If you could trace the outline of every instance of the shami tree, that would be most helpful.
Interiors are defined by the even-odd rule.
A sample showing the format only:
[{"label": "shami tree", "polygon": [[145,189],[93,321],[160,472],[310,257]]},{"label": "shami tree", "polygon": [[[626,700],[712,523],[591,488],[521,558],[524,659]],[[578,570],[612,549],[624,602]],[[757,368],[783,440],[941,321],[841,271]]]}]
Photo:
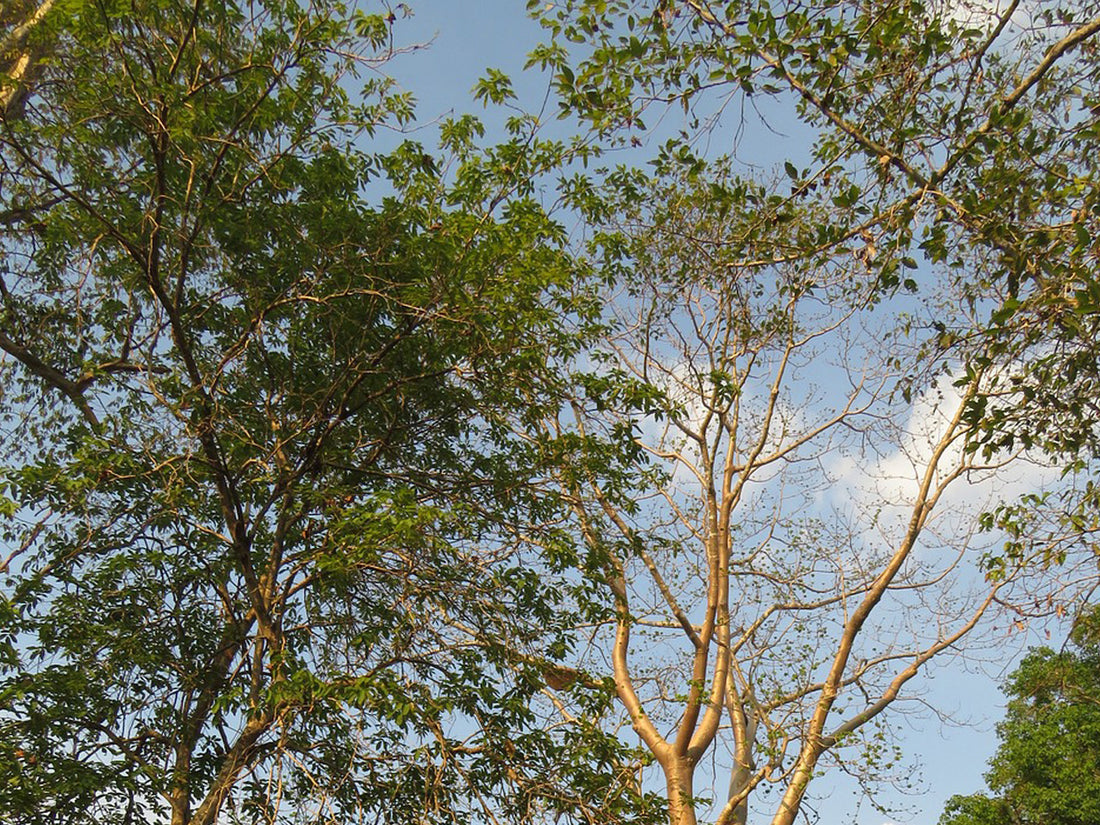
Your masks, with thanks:
[{"label": "shami tree", "polygon": [[568,649],[572,624],[562,582],[518,540],[552,535],[559,504],[536,487],[531,449],[512,431],[555,395],[556,363],[576,349],[578,334],[561,323],[591,316],[590,297],[576,290],[562,232],[530,194],[539,171],[558,162],[560,146],[532,138],[521,121],[499,147],[478,149],[482,126],[463,115],[442,124],[437,155],[410,141],[374,152],[371,136],[411,117],[409,97],[395,91],[382,70],[393,49],[395,15],[332,3],[168,2],[5,5],[0,128],[0,348],[3,352],[3,631],[0,667],[0,805],[6,822],[394,822],[646,819],[647,804],[622,776],[635,758],[614,739],[583,723],[547,729],[531,706],[548,666]]}]

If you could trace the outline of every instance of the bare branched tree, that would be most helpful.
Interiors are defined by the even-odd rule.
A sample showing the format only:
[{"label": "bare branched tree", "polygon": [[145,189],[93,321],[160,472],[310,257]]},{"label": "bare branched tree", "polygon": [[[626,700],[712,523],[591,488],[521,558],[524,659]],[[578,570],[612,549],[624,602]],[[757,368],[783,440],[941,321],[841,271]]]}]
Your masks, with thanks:
[{"label": "bare branched tree", "polygon": [[[629,197],[612,232],[596,244],[618,249],[622,289],[608,305],[608,334],[571,409],[545,427],[548,442],[575,444],[558,475],[587,548],[586,572],[597,579],[612,629],[602,646],[622,709],[663,772],[672,823],[695,823],[703,798],[721,795],[696,781],[704,758],[717,749],[731,767],[728,791],[716,812],[719,824],[746,823],[750,800],[778,793],[772,825],[795,822],[813,776],[828,766],[885,779],[892,753],[881,737],[884,711],[913,694],[911,681],[936,657],[951,655],[1011,583],[1012,569],[988,577],[978,562],[992,538],[981,531],[981,514],[989,502],[988,476],[1005,481],[1018,464],[1041,481],[1024,452],[988,457],[969,447],[972,402],[985,384],[982,371],[950,375],[938,353],[922,351],[909,338],[899,317],[954,312],[946,301],[925,309],[904,297],[884,301],[865,257],[847,252],[806,253],[786,229],[722,207],[710,188],[687,180]],[[632,460],[614,471],[598,462],[599,445],[610,443]],[[722,186],[754,186],[725,176]],[[864,248],[859,230],[848,248]],[[595,655],[584,666],[599,670]]]}]

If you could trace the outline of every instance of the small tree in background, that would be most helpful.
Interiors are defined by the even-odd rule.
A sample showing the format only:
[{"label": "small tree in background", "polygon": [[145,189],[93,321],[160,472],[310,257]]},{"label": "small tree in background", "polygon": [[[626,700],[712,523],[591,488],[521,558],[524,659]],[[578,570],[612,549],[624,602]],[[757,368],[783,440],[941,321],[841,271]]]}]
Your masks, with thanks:
[{"label": "small tree in background", "polygon": [[1010,698],[1005,719],[997,728],[1001,743],[985,777],[993,795],[956,796],[949,800],[939,825],[1092,825],[1100,820],[1100,683],[1100,615],[1094,608],[1077,622],[1066,648],[1058,653],[1048,648],[1033,649],[1009,678],[1004,690]]}]

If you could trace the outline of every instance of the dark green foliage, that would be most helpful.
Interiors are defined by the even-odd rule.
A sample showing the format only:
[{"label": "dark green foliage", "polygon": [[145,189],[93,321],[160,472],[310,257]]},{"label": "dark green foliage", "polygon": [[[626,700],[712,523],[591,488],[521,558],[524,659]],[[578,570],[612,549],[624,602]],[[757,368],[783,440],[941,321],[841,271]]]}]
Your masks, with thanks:
[{"label": "dark green foliage", "polygon": [[986,776],[994,795],[955,796],[949,801],[940,825],[1092,825],[1100,820],[1100,684],[1100,638],[1095,610],[1080,620],[1072,636],[1069,649],[1058,652],[1045,648],[1033,650],[1010,677],[1005,689],[1010,698],[1005,720],[997,727],[1001,744]]},{"label": "dark green foliage", "polygon": [[[519,134],[513,144],[480,151],[474,120],[445,125],[442,157],[409,142],[384,155],[371,152],[369,137],[382,123],[408,120],[408,102],[372,71],[387,57],[393,20],[332,4],[158,2],[58,4],[31,32],[56,58],[42,57],[24,106],[0,119],[0,345],[4,355],[4,540],[8,547],[0,612],[0,805],[5,823],[131,823],[169,816],[175,825],[221,821],[467,822],[493,814],[513,823],[563,817],[643,820],[653,808],[629,781],[630,751],[590,725],[547,726],[538,700],[543,670],[572,646],[568,583],[518,547],[519,534],[551,543],[558,502],[539,488],[538,454],[515,429],[555,397],[556,363],[578,347],[593,303],[575,287],[562,231],[531,198],[534,174],[558,160],[561,148]],[[572,689],[598,712],[609,696],[603,684],[582,680]]]}]

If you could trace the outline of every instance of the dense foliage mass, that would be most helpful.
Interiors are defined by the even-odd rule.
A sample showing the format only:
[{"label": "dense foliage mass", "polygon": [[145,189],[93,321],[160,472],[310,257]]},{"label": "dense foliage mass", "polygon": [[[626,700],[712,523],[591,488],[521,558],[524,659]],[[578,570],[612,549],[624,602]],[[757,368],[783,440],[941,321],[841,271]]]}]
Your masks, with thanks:
[{"label": "dense foliage mass", "polygon": [[[19,0],[0,9],[0,311],[3,551],[0,609],[0,812],[21,823],[422,822],[792,823],[813,808],[815,776],[842,770],[868,795],[909,775],[890,749],[890,721],[930,663],[958,653],[1006,608],[1015,622],[1075,612],[1095,584],[1099,487],[1096,483],[1100,116],[1100,6],[1089,0],[1033,8],[1019,0],[1002,9],[898,0],[824,0],[820,3],[585,0],[527,4],[546,29],[528,68],[545,72],[573,141],[552,140],[500,71],[489,70],[473,96],[508,113],[493,141],[478,118],[460,113],[436,123],[437,147],[391,137],[416,122],[412,99],[386,76],[408,7],[285,0]],[[1015,720],[1042,713],[1036,736],[1064,724],[1073,704],[1042,680],[1092,665],[1086,641],[1079,655],[1034,654],[1021,670],[1005,747],[990,780],[1022,816],[1048,809],[1024,795],[1027,752]],[[741,139],[775,116],[796,138],[773,146]],[[986,816],[985,801],[962,800],[957,816]]]},{"label": "dense foliage mass", "polygon": [[997,727],[1001,743],[986,778],[995,797],[981,795],[952,797],[941,820],[941,825],[999,825],[1005,823],[1064,825],[1084,825],[1100,820],[1100,756],[1095,745],[1100,738],[1100,643],[1095,612],[1078,622],[1067,648],[1057,652],[1047,648],[1033,649],[1008,680],[1005,689],[1010,699],[1005,720]]},{"label": "dense foliage mass", "polygon": [[518,541],[550,540],[556,504],[533,487],[536,463],[505,423],[534,413],[553,390],[555,364],[577,347],[562,318],[581,321],[591,310],[575,288],[561,230],[529,196],[533,176],[554,150],[526,139],[511,165],[474,147],[481,127],[468,116],[444,124],[440,158],[409,142],[384,156],[370,151],[373,131],[409,118],[408,102],[375,73],[389,54],[392,20],[326,3],[311,5],[265,3],[67,3],[34,18],[28,6],[4,42],[11,100],[0,129],[0,290],[4,368],[5,599],[0,696],[0,809],[19,822],[142,822],[158,814],[189,825],[227,820],[384,821],[551,816],[644,818],[646,807],[620,776],[625,749],[583,723],[546,730],[530,705],[547,663],[565,652],[572,622],[559,578],[525,558]]}]

